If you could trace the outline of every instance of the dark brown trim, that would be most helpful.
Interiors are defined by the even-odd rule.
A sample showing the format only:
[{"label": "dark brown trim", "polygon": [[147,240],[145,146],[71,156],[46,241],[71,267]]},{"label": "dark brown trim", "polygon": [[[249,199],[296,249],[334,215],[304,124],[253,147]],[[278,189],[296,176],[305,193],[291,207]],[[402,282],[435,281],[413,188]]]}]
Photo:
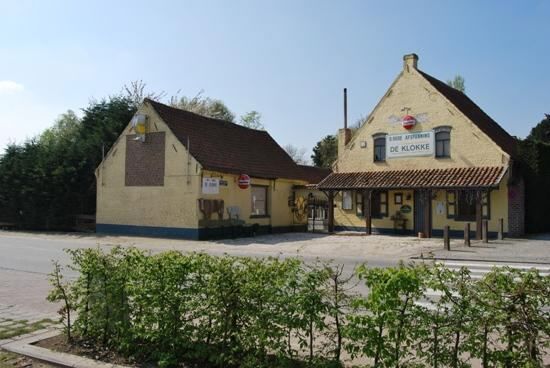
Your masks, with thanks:
[{"label": "dark brown trim", "polygon": [[366,190],[363,198],[365,207],[365,214],[366,232],[367,236],[372,234],[372,190]]},{"label": "dark brown trim", "polygon": [[327,195],[328,199],[328,232],[333,234],[334,230],[334,192],[332,191],[328,191]]},{"label": "dark brown trim", "polygon": [[482,205],[481,194],[481,190],[477,190],[479,191],[476,191],[476,240],[481,240],[482,238]]}]

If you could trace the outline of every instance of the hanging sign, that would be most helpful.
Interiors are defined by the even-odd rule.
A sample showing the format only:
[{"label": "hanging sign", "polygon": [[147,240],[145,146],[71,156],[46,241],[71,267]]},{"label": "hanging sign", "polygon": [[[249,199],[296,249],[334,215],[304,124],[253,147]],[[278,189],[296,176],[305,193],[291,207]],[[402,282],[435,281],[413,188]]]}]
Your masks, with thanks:
[{"label": "hanging sign", "polygon": [[202,181],[202,193],[205,194],[219,194],[219,179],[217,178],[203,178]]},{"label": "hanging sign", "polygon": [[427,131],[425,132],[389,135],[386,136],[386,158],[393,158],[408,157],[419,156],[434,156],[434,131]]},{"label": "hanging sign", "polygon": [[241,174],[238,179],[238,184],[239,188],[244,189],[245,189],[249,188],[251,179],[250,178],[249,176],[245,174]]}]

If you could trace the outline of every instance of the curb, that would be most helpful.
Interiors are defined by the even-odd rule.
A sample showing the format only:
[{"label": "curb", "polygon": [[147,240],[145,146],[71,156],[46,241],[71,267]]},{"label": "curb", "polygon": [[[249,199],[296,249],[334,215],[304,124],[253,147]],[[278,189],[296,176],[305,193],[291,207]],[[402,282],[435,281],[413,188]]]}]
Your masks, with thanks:
[{"label": "curb", "polygon": [[421,260],[434,261],[451,261],[474,262],[498,263],[511,264],[522,264],[543,265],[550,266],[550,262],[543,262],[521,261],[501,260],[491,259],[487,259],[457,258],[453,258],[431,257],[426,257],[414,256],[409,259]]},{"label": "curb", "polygon": [[62,333],[56,330],[47,329],[37,331],[30,334],[24,335],[10,339],[0,341],[0,347],[1,349],[35,359],[45,363],[49,363],[58,366],[68,368],[129,368],[125,366],[97,361],[92,359],[55,351],[33,345],[37,342],[52,337],[57,336]]}]

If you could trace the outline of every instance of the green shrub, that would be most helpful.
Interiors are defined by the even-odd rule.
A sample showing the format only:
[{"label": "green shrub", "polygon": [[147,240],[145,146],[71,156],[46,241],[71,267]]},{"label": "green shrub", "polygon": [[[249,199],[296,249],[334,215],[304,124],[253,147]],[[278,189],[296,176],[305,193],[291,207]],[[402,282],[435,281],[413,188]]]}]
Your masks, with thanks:
[{"label": "green shrub", "polygon": [[[56,263],[52,277],[51,301],[63,301],[63,313],[68,333],[141,362],[153,362],[163,367],[175,366],[184,361],[203,366],[236,367],[340,367],[343,347],[353,357],[368,358],[374,367],[470,367],[474,358],[482,361],[484,367],[539,367],[549,347],[550,325],[550,281],[535,271],[525,273],[509,268],[495,269],[479,281],[472,279],[466,269],[455,272],[440,266],[406,265],[383,269],[360,266],[353,275],[344,277],[344,267],[317,263],[307,265],[296,259],[256,259],[226,256],[216,257],[203,254],[183,254],[175,251],[152,255],[136,249],[116,247],[107,253],[99,249],[81,249],[70,251],[77,278],[70,282],[60,278],[60,266]],[[367,295],[353,295],[351,290],[355,281],[364,282],[369,291]],[[427,290],[440,296],[427,304]]]}]

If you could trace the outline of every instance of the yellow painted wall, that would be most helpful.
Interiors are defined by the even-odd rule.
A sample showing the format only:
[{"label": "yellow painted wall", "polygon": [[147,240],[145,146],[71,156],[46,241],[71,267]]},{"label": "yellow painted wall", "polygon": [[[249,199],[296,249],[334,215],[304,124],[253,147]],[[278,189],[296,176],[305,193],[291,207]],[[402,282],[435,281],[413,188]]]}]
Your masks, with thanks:
[{"label": "yellow painted wall", "polygon": [[[389,209],[388,216],[381,218],[373,218],[372,223],[373,230],[380,229],[394,229],[394,223],[391,217],[399,210],[402,205],[396,204],[394,198],[395,193],[403,193],[403,205],[409,205],[411,208],[411,212],[406,214],[401,214],[407,219],[406,230],[414,230],[414,191],[400,190],[397,191],[388,191],[388,203]],[[498,189],[492,190],[490,194],[490,199],[491,215],[488,223],[490,232],[497,232],[500,218],[504,219],[504,232],[508,232],[508,197],[505,177],[502,181]],[[450,226],[451,230],[463,231],[465,222],[447,218],[446,190],[433,191],[432,206],[432,228],[438,230],[442,230],[444,226]],[[350,211],[342,209],[342,191],[335,196],[335,226],[358,227],[365,228],[365,217],[356,215],[356,193],[353,193],[353,207]],[[444,207],[443,213],[439,214],[437,210],[438,201],[442,203]],[[469,223],[473,232],[476,227],[475,221]]]},{"label": "yellow painted wall", "polygon": [[[409,205],[411,208],[411,212],[406,214],[402,214],[403,217],[407,219],[406,230],[413,230],[413,213],[414,209],[413,202],[413,191],[401,190],[396,191],[388,191],[388,215],[382,218],[372,218],[372,226],[373,230],[380,229],[394,229],[394,221],[390,218],[404,205]],[[335,197],[335,203],[336,205],[334,213],[336,226],[366,227],[365,216],[357,216],[356,207],[356,192],[353,193],[353,208],[350,210],[346,210],[342,209],[342,192],[339,192]],[[403,200],[403,204],[395,204],[395,200],[394,197],[395,193],[402,193]]]},{"label": "yellow painted wall", "polygon": [[[508,162],[510,156],[506,153],[439,93],[417,70],[411,68],[402,72],[375,108],[365,123],[354,135],[343,151],[339,153],[339,157],[334,167],[336,172],[346,172],[376,170],[414,169],[460,167],[483,166],[505,166]],[[382,163],[373,162],[374,145],[372,135],[377,133],[398,134],[427,131],[442,125],[452,126],[451,137],[451,158],[422,157],[398,158],[388,159]],[[411,108],[409,115],[427,114],[427,122],[417,122],[416,126],[410,131],[404,129],[400,123],[389,123],[389,117],[393,115],[401,117],[407,113],[401,110],[405,107]],[[361,142],[366,142],[366,148],[361,148]]]},{"label": "yellow painted wall", "polygon": [[[497,232],[500,218],[504,219],[504,232],[508,232],[508,192],[506,183],[509,175],[505,175],[500,184],[498,189],[492,190],[490,193],[490,205],[491,209],[490,218],[488,221],[489,232]],[[445,226],[449,226],[451,230],[456,230],[463,231],[466,221],[455,221],[457,220],[447,218],[446,195],[446,191],[441,190],[434,192],[434,198],[432,202],[432,228],[441,230]],[[438,202],[445,204],[445,209],[442,214],[438,214],[436,207]],[[476,224],[474,220],[470,225],[472,231],[476,230]]]},{"label": "yellow painted wall", "polygon": [[[223,199],[225,208],[232,206],[240,207],[241,219],[250,224],[270,225],[274,227],[290,226],[297,222],[293,217],[292,209],[288,205],[288,199],[292,194],[294,185],[305,184],[305,182],[283,179],[270,180],[251,177],[251,185],[259,185],[268,186],[268,212],[269,216],[263,218],[255,217],[251,217],[252,206],[251,187],[247,189],[242,189],[238,187],[238,175],[229,174],[204,170],[202,175],[206,178],[209,177],[218,178],[228,181],[228,186],[219,186],[219,194],[200,194],[199,198],[210,199]],[[224,219],[228,218],[227,211],[224,215]],[[214,216],[211,218],[218,218]]]},{"label": "yellow painted wall", "polygon": [[193,157],[189,157],[190,165],[187,165],[188,157],[186,149],[173,134],[152,108],[145,104],[139,108],[138,113],[149,115],[149,128],[151,132],[166,132],[165,153],[165,171],[164,186],[125,186],[125,169],[126,135],[134,135],[130,123],[111,149],[107,154],[105,159],[96,171],[97,183],[97,206],[96,223],[101,224],[108,224],[192,228],[196,228],[198,223],[197,208],[197,197],[200,190],[200,165]]},{"label": "yellow painted wall", "polygon": [[[332,168],[336,172],[358,172],[392,170],[492,166],[508,166],[511,157],[506,153],[432,86],[415,68],[409,67],[401,72],[369,116],[366,123],[355,133],[347,145],[342,149],[344,129],[340,129],[338,159]],[[386,158],[386,162],[373,162],[374,146],[373,135],[378,133],[397,134],[430,131],[439,126],[451,126],[451,158],[436,158],[432,156],[426,156],[402,158]],[[502,180],[498,189],[491,192],[491,218],[489,222],[489,231],[498,231],[498,218],[504,218],[504,231],[508,230],[507,174]],[[373,219],[372,224],[373,228],[393,228],[393,222],[389,219],[397,210],[399,206],[394,204],[394,192],[403,192],[405,199],[409,193],[411,200],[403,200],[412,207],[412,212],[403,216],[408,218],[407,229],[412,230],[414,226],[413,218],[414,214],[413,191],[389,191],[389,216],[382,219]],[[355,199],[353,210],[342,210],[342,196],[340,192],[335,199],[335,226],[365,227],[365,218],[356,216]],[[441,229],[448,224],[452,230],[464,230],[464,223],[447,218],[446,213],[438,214],[436,210],[437,201],[442,201],[446,204],[445,191],[438,191],[432,202],[432,229]],[[390,122],[390,115],[401,117],[407,113],[414,116],[421,114],[426,116],[426,121],[418,121],[414,129],[406,130],[400,124]],[[410,107],[408,112],[402,110]],[[475,229],[474,222],[471,229]]]},{"label": "yellow painted wall", "polygon": [[[251,218],[251,189],[240,189],[237,184],[237,175],[214,172],[203,170],[200,165],[192,156],[188,156],[186,149],[173,134],[152,108],[145,104],[140,107],[137,113],[149,116],[148,121],[150,132],[166,132],[165,153],[165,171],[164,186],[125,186],[125,170],[126,136],[134,134],[130,124],[126,128],[96,171],[97,183],[97,208],[96,223],[103,224],[187,228],[195,229],[199,227],[199,221],[203,216],[198,207],[198,198],[223,199],[225,207],[238,206],[241,210],[241,219],[250,224],[270,225],[274,227],[289,226],[296,222],[288,204],[288,199],[292,193],[294,185],[307,184],[302,181],[282,179],[271,180],[252,178],[252,184],[269,186],[268,193],[268,218]],[[228,186],[220,186],[220,193],[216,195],[202,194],[202,177],[213,177],[222,178],[228,182]],[[227,210],[223,218],[228,219]],[[211,219],[217,218],[214,214]]]}]

